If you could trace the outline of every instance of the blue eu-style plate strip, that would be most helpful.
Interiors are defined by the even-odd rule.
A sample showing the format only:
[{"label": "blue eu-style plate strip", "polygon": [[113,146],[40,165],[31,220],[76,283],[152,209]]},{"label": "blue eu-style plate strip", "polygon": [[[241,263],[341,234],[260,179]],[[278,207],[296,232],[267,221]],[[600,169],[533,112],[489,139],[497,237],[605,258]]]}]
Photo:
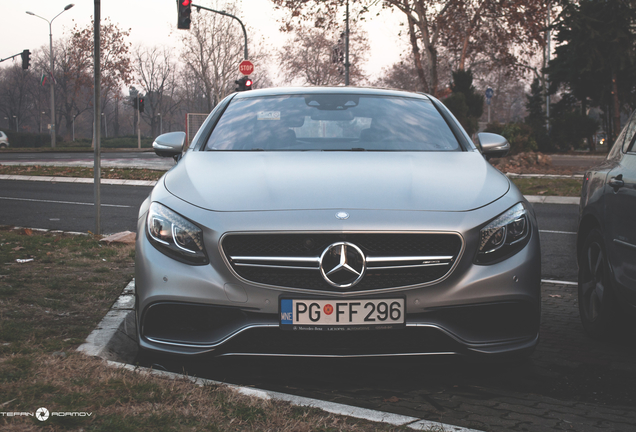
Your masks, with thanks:
[{"label": "blue eu-style plate strip", "polygon": [[280,316],[280,320],[281,324],[286,324],[293,325],[293,301],[290,299],[281,299]]}]

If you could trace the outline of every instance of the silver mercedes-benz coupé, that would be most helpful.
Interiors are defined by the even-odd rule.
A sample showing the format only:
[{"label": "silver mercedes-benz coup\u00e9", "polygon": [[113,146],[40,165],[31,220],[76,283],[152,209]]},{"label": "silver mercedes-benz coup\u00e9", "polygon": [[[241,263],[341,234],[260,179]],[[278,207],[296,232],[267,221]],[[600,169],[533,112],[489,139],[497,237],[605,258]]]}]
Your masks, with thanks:
[{"label": "silver mercedes-benz coup\u00e9", "polygon": [[223,100],[210,114],[188,147],[183,131],[160,135],[152,146],[160,156],[176,156],[179,162],[160,180],[140,209],[136,250],[136,308],[140,349],[179,354],[298,356],[479,355],[486,357],[529,354],[537,346],[540,317],[540,250],[537,223],[531,206],[507,178],[484,159],[504,155],[510,146],[501,135],[479,134],[479,150],[446,107],[430,95],[383,90],[342,87],[334,88],[284,88],[235,93]]}]

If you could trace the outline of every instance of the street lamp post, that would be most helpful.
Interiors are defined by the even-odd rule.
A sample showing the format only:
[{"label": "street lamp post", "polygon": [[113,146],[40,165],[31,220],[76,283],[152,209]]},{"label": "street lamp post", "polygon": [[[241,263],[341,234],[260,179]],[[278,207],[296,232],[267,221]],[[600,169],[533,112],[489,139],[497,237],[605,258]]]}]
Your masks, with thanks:
[{"label": "street lamp post", "polygon": [[49,24],[50,48],[50,87],[51,109],[51,147],[54,148],[56,147],[55,112],[55,104],[54,81],[53,73],[54,71],[53,45],[52,32],[52,21],[64,12],[68,10],[74,6],[74,4],[68,4],[64,9],[53,18],[50,21],[40,16],[28,11],[26,13],[30,15],[35,16],[44,20]]},{"label": "street lamp post", "polygon": [[75,121],[76,117],[80,114],[77,114],[73,116],[72,123],[72,141],[75,141],[74,126]]},{"label": "street lamp post", "polygon": [[156,114],[159,116],[160,120],[160,135],[164,134],[163,133],[163,129],[162,122],[163,124],[162,118],[162,114],[160,113]]}]

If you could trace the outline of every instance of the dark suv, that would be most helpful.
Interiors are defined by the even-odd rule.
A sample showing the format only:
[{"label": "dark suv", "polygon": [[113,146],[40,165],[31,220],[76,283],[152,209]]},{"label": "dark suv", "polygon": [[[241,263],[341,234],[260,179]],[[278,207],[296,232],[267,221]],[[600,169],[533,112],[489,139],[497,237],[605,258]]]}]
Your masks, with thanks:
[{"label": "dark suv", "polygon": [[581,193],[580,208],[580,220],[577,241],[577,255],[579,267],[578,283],[579,307],[582,324],[588,335],[597,338],[611,334],[619,316],[636,316],[636,136],[636,110],[614,144],[605,162],[586,173]]}]

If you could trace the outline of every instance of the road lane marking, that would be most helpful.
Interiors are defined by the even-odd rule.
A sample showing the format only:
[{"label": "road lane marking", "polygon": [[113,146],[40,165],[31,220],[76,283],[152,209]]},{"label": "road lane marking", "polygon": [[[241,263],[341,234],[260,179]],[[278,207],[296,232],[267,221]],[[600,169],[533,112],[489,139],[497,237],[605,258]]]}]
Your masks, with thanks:
[{"label": "road lane marking", "polygon": [[[62,204],[81,205],[94,206],[94,203],[71,202],[67,201],[44,200],[38,199],[15,198],[13,197],[0,197],[0,199],[17,201],[36,202],[45,203]],[[132,206],[123,205],[105,204],[100,205],[105,207],[128,208],[132,208]]]},{"label": "road lane marking", "polygon": [[574,286],[578,286],[578,282],[567,281],[563,281],[546,279],[542,279],[541,282],[542,283],[546,283],[558,285],[565,285]]},{"label": "road lane marking", "polygon": [[539,233],[547,233],[562,234],[575,235],[578,233],[574,232],[561,231],[551,230],[539,230]]}]

